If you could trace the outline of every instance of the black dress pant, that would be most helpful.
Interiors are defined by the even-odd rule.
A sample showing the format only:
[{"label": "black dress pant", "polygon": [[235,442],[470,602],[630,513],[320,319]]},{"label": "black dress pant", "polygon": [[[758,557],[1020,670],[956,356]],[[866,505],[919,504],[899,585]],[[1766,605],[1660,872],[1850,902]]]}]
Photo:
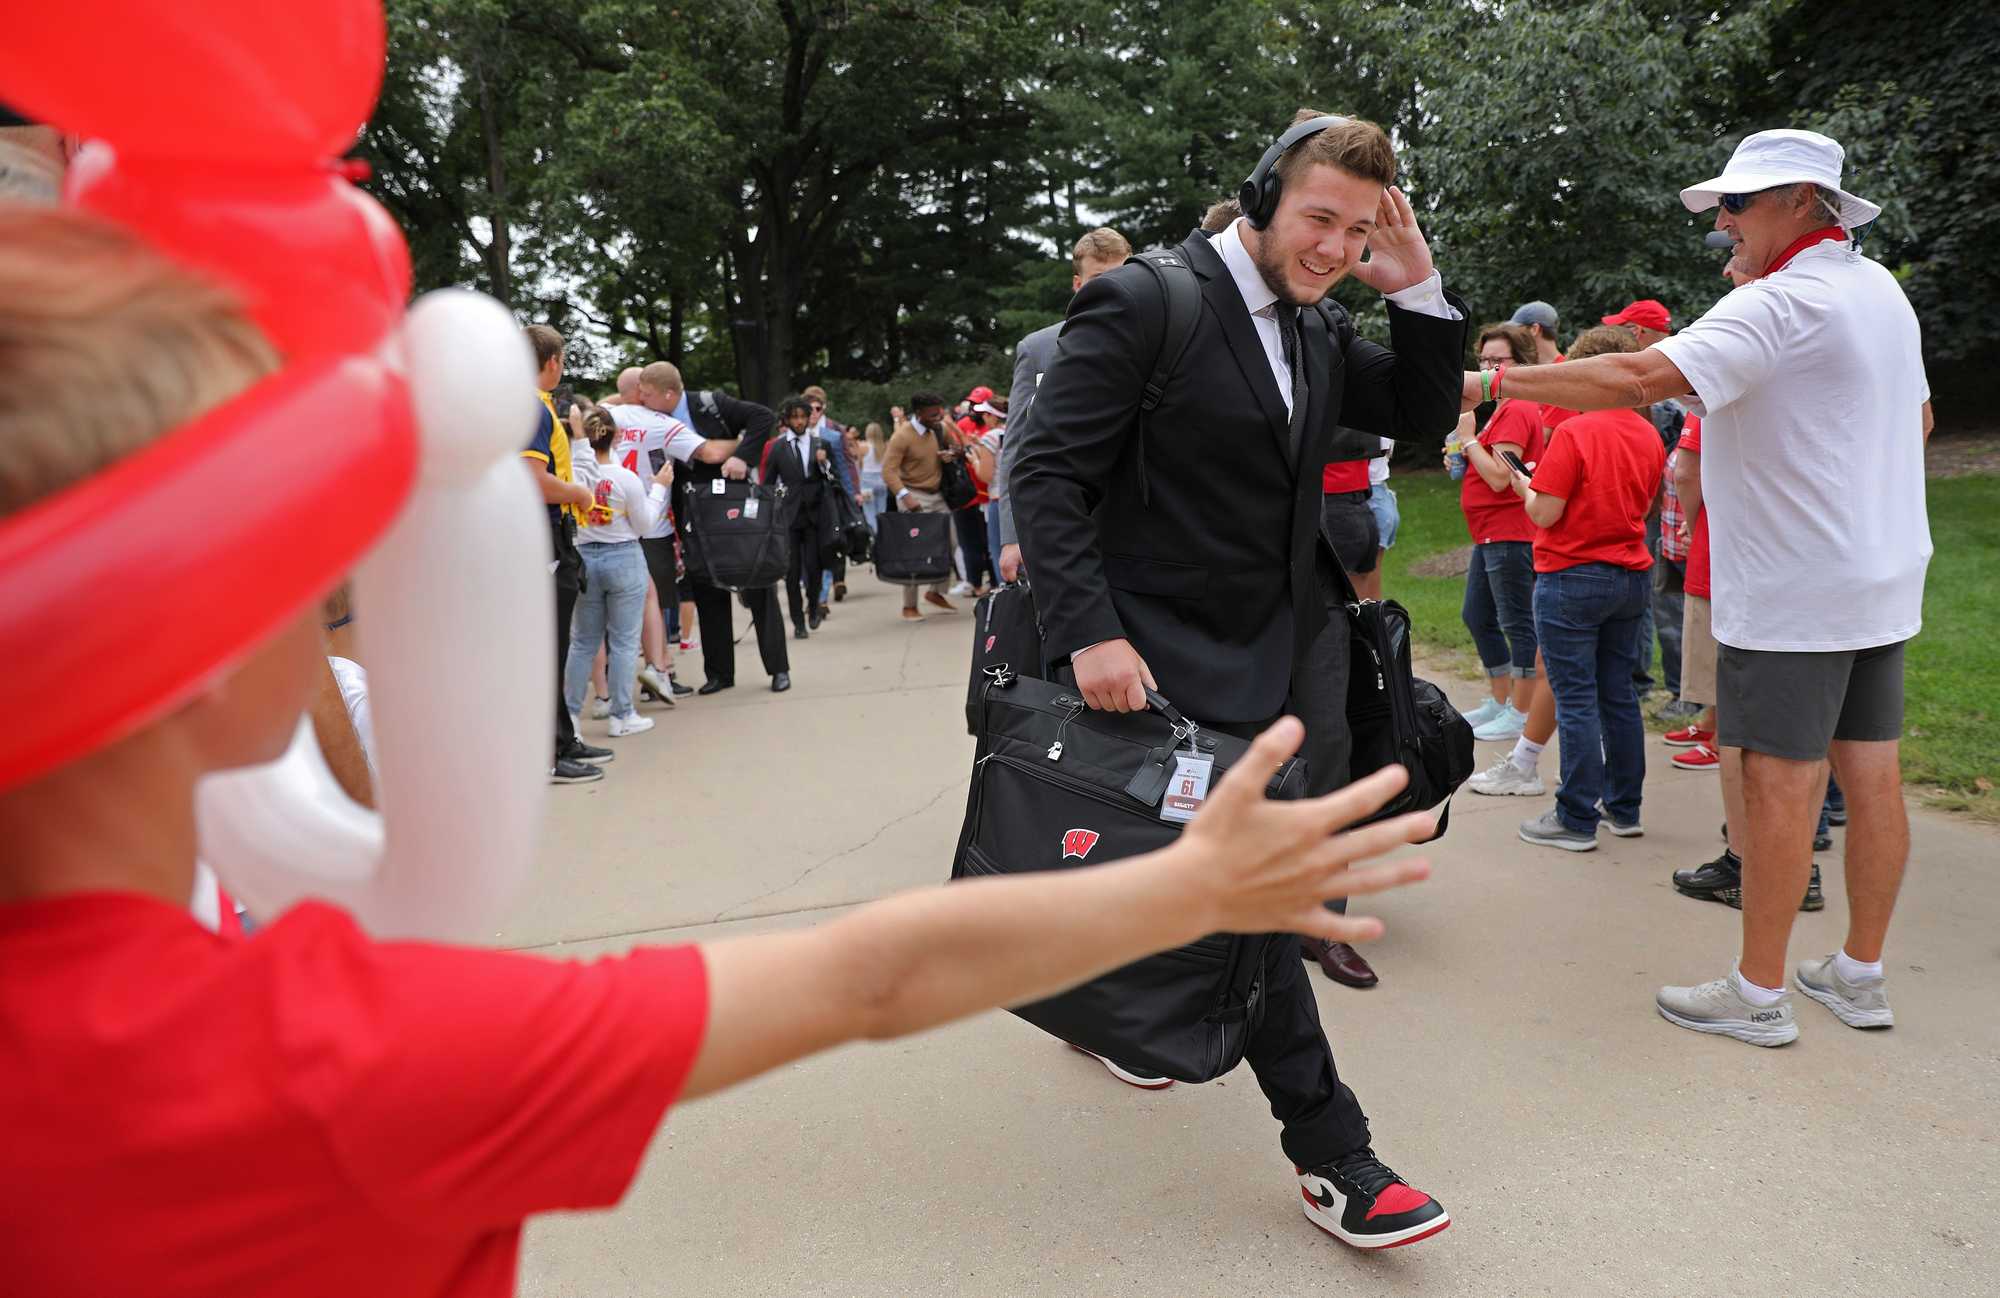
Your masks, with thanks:
[{"label": "black dress pant", "polygon": [[789,571],[785,585],[791,618],[795,626],[805,627],[808,614],[818,608],[824,568],[820,544],[819,520],[816,514],[802,517],[795,522],[791,536],[792,548]]},{"label": "black dress pant", "polygon": [[998,583],[995,561],[990,552],[985,514],[981,508],[975,507],[953,511],[953,522],[964,565],[964,579],[974,587]]},{"label": "black dress pant", "polygon": [[[691,597],[697,608],[705,678],[735,684],[735,631],[731,592],[702,582],[690,576]],[[789,671],[788,653],[776,587],[767,587],[742,593],[742,602],[751,612],[762,665],[769,676]]]},{"label": "black dress pant", "polygon": [[555,549],[557,564],[554,576],[556,599],[555,615],[556,671],[554,757],[561,758],[578,744],[578,737],[563,698],[563,677],[570,644],[573,612],[579,596],[583,569],[580,555],[564,535],[557,535]]},{"label": "black dress pant", "polygon": [[[1283,1129],[1281,1144],[1296,1166],[1309,1169],[1370,1143],[1369,1124],[1353,1092],[1339,1078],[1331,1048],[1320,1022],[1311,980],[1302,962],[1297,935],[1274,935],[1266,947],[1263,1020],[1247,1044],[1246,1058]],[[1307,763],[1308,795],[1319,796],[1347,784],[1353,740],[1345,718],[1351,654],[1349,629],[1323,554],[1318,578],[1331,614],[1327,627],[1293,666],[1286,711],[1302,720],[1306,734],[1300,751]],[[1215,725],[1210,728],[1245,738],[1253,737],[1277,717],[1256,725]],[[1333,908],[1345,911],[1344,899]]]}]

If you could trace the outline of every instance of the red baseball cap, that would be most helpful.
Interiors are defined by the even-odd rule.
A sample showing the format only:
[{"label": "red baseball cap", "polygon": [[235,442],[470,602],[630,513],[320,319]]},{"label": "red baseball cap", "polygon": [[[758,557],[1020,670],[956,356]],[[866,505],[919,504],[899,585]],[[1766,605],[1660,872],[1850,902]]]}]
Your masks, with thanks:
[{"label": "red baseball cap", "polygon": [[1651,299],[1641,299],[1631,303],[1619,313],[1602,317],[1602,323],[1608,325],[1632,325],[1661,332],[1671,332],[1671,321],[1669,313],[1661,302]]},{"label": "red baseball cap", "polygon": [[993,395],[992,388],[984,386],[979,386],[972,389],[968,395],[967,400],[975,404],[990,401]]}]

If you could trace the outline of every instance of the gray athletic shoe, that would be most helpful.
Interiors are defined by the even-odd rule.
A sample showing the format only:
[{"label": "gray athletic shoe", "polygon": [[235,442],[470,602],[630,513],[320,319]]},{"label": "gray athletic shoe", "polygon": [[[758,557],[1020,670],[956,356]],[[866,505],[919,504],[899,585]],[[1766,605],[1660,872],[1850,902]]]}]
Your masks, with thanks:
[{"label": "gray athletic shoe", "polygon": [[1644,832],[1641,822],[1637,820],[1627,823],[1618,821],[1608,809],[1600,803],[1601,825],[1616,836],[1630,838],[1643,836]]},{"label": "gray athletic shoe", "polygon": [[1551,808],[1540,816],[1521,823],[1518,831],[1520,839],[1531,844],[1553,847],[1573,852],[1594,851],[1598,846],[1596,836],[1582,834],[1562,824],[1556,809]]},{"label": "gray athletic shoe", "polygon": [[1470,777],[1465,786],[1471,793],[1496,796],[1542,796],[1546,789],[1538,771],[1522,772],[1510,756],[1504,756],[1491,767]]},{"label": "gray athletic shoe", "polygon": [[1850,982],[1841,977],[1834,955],[1822,959],[1802,962],[1795,968],[1795,984],[1802,993],[1825,1006],[1847,1025],[1859,1029],[1879,1029],[1894,1026],[1893,1013],[1886,999],[1886,979],[1880,978],[1864,982]]},{"label": "gray athletic shoe", "polygon": [[1783,1046],[1796,1040],[1798,1034],[1789,993],[1771,1008],[1754,1007],[1742,997],[1733,974],[1698,986],[1662,986],[1655,999],[1660,1014],[1668,1021],[1693,1031],[1729,1036],[1753,1045],[1769,1047]]}]

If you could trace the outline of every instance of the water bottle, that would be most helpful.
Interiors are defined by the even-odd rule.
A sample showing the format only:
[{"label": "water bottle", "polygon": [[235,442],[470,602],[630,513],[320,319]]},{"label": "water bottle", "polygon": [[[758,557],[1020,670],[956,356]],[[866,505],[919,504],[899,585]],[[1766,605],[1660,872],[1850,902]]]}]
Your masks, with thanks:
[{"label": "water bottle", "polygon": [[1466,459],[1459,436],[1456,430],[1446,439],[1445,446],[1448,473],[1451,479],[1457,481],[1462,479],[1466,471]]}]

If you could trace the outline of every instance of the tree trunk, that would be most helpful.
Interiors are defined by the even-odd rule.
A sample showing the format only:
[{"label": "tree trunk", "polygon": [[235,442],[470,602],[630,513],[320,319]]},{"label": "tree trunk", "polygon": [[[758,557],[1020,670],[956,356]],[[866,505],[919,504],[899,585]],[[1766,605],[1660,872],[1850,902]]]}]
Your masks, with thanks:
[{"label": "tree trunk", "polygon": [[668,302],[668,334],[666,359],[678,368],[682,363],[684,348],[684,294],[678,290],[670,292]]},{"label": "tree trunk", "polygon": [[492,295],[506,307],[513,308],[511,273],[511,233],[506,211],[507,191],[499,124],[488,81],[482,68],[475,61],[474,72],[478,93],[482,132],[487,158],[487,188],[493,200],[490,216],[491,237],[484,251]]}]

